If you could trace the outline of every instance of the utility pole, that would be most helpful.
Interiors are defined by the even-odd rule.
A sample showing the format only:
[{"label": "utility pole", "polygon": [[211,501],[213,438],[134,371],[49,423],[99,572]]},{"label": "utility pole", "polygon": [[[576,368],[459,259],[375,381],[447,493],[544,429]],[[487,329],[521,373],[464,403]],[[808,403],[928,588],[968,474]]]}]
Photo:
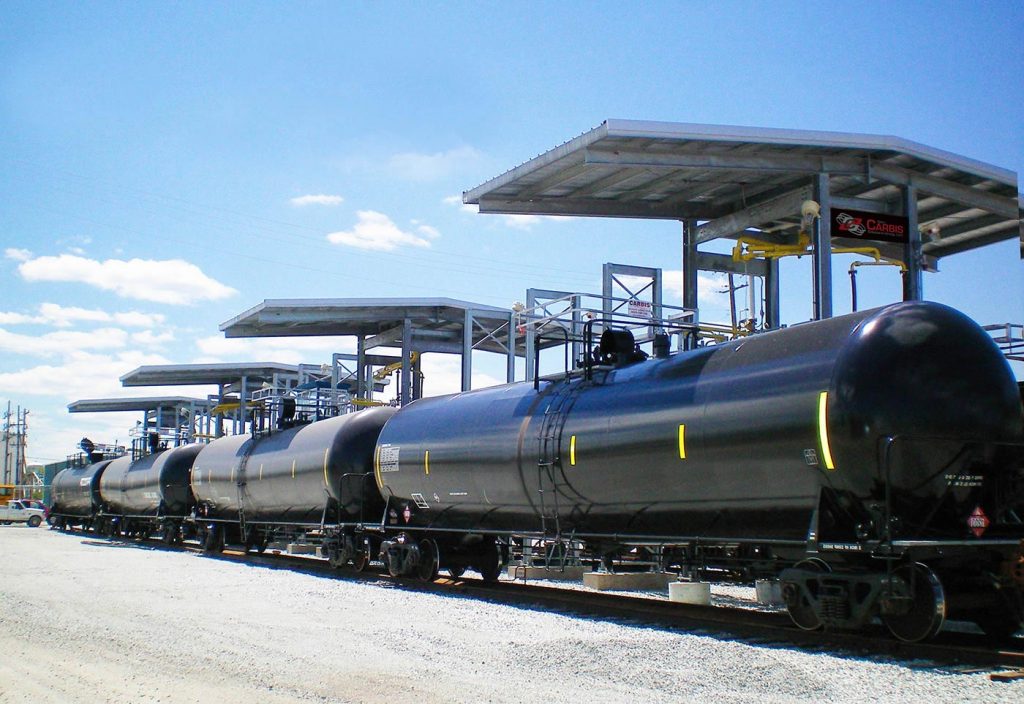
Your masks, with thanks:
[{"label": "utility pole", "polygon": [[7,409],[3,416],[4,420],[3,429],[4,436],[3,475],[3,483],[6,484],[12,483],[9,480],[10,476],[9,471],[9,457],[10,453],[9,449],[10,441],[10,426],[11,404],[8,400]]},{"label": "utility pole", "polygon": [[15,427],[15,456],[14,467],[12,475],[13,479],[11,483],[17,485],[21,483],[19,475],[21,456],[21,422],[22,414],[20,404],[17,408]]}]

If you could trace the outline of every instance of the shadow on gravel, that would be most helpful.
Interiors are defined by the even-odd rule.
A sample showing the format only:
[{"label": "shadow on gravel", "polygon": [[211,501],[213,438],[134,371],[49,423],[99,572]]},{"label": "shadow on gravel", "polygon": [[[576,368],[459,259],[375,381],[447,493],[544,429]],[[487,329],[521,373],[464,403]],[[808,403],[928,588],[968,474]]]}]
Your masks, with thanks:
[{"label": "shadow on gravel", "polygon": [[649,600],[582,591],[549,588],[506,581],[487,584],[480,579],[440,577],[435,583],[390,577],[381,563],[373,563],[362,573],[350,567],[334,569],[322,558],[277,554],[230,553],[204,554],[195,545],[169,546],[152,541],[97,538],[81,540],[83,545],[191,554],[195,557],[237,565],[252,570],[288,571],[330,581],[356,583],[413,594],[430,594],[441,598],[493,603],[529,611],[559,614],[629,627],[709,638],[724,642],[735,642],[761,648],[793,649],[859,661],[885,661],[911,670],[950,673],[991,671],[998,661],[991,658],[1000,649],[1024,650],[1024,638],[1015,638],[995,645],[979,635],[945,631],[928,644],[908,644],[893,640],[879,624],[859,634],[796,631],[785,612],[759,612],[718,607],[698,607],[658,600]]}]

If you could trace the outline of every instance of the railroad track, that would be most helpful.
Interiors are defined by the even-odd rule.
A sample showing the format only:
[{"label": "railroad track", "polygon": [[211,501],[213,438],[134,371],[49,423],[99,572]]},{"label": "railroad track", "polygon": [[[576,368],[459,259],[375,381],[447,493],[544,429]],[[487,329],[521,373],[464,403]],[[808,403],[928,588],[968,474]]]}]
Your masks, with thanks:
[{"label": "railroad track", "polygon": [[[922,662],[963,672],[989,672],[993,680],[1024,679],[1024,640],[994,643],[980,634],[945,632],[927,643],[906,643],[893,639],[882,627],[858,633],[826,631],[808,632],[795,627],[785,613],[712,606],[689,605],[668,601],[505,581],[490,584],[473,577],[440,577],[431,582],[394,578],[375,566],[363,572],[351,568],[333,569],[324,559],[273,552],[261,555],[229,549],[209,558],[233,561],[244,561],[274,569],[288,569],[324,577],[365,582],[389,582],[396,588],[414,592],[439,593],[531,608],[540,608],[571,615],[620,621],[676,630],[737,638],[751,644],[797,647],[801,649],[858,656],[888,657],[920,668]],[[199,547],[191,545],[168,547],[156,541],[116,541],[102,537],[103,541],[154,549],[175,550],[204,554]]]}]

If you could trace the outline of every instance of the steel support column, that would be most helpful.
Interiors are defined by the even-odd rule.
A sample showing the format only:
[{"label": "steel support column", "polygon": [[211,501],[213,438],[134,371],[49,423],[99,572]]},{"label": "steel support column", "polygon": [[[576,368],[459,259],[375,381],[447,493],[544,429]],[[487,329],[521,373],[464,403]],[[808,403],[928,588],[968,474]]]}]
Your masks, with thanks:
[{"label": "steel support column", "polygon": [[815,182],[815,197],[820,207],[820,214],[813,231],[813,283],[814,303],[813,316],[816,321],[832,317],[831,252],[831,223],[830,178],[829,173],[818,173]]},{"label": "steel support column", "polygon": [[241,379],[240,393],[239,396],[240,401],[238,410],[240,426],[240,432],[244,433],[246,429],[246,402],[248,390],[248,378],[244,374]]},{"label": "steel support column", "polygon": [[360,334],[357,337],[356,364],[356,397],[360,399],[367,399],[371,397],[369,382],[370,375],[366,362],[366,347],[364,335]]},{"label": "steel support column", "polygon": [[506,379],[507,383],[511,383],[515,381],[516,337],[516,332],[514,324],[514,314],[510,310],[508,321],[507,351],[506,354]]},{"label": "steel support column", "polygon": [[907,268],[903,278],[903,297],[904,301],[921,300],[923,296],[923,283],[922,242],[918,222],[916,188],[910,184],[903,189],[904,203],[904,209],[907,219],[908,238],[906,243],[904,260]]},{"label": "steel support column", "polygon": [[682,221],[682,263],[683,291],[682,304],[684,308],[696,310],[698,306],[698,246],[696,236],[697,221],[693,220]]},{"label": "steel support column", "polygon": [[399,394],[399,406],[409,403],[411,399],[412,383],[412,368],[410,358],[412,350],[412,321],[407,318],[403,320],[402,333],[401,366],[401,384]]},{"label": "steel support column", "polygon": [[471,389],[472,379],[472,363],[473,317],[472,311],[467,309],[464,313],[464,319],[462,341],[461,364],[461,391],[465,392]]},{"label": "steel support column", "polygon": [[778,329],[781,323],[780,302],[779,260],[775,258],[769,258],[767,264],[764,279],[765,311],[765,317],[763,323],[766,329]]}]

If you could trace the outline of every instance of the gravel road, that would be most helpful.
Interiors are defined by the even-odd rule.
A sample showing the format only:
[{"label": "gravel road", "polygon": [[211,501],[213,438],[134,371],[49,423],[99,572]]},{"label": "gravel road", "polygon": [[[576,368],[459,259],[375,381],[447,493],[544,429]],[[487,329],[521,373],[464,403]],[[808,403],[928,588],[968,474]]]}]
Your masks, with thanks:
[{"label": "gravel road", "polygon": [[994,683],[984,674],[958,674],[929,667],[817,654],[643,627],[588,620],[459,597],[408,591],[388,585],[317,576],[47,530],[12,525],[0,528],[3,569],[0,579],[0,703],[165,703],[408,702],[759,702],[1024,702],[1024,682]]}]

